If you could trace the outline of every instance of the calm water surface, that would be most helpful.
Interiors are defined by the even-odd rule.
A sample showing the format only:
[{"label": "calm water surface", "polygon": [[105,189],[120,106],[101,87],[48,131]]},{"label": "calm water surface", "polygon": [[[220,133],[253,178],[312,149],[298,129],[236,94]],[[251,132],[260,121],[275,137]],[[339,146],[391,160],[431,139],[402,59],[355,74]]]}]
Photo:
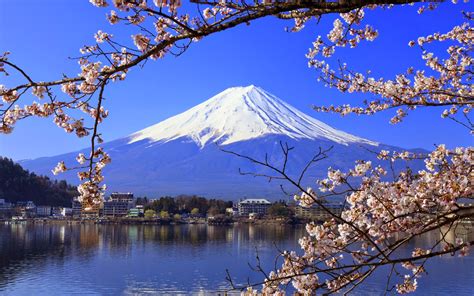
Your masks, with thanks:
[{"label": "calm water surface", "polygon": [[[197,225],[145,226],[110,225],[49,225],[17,224],[13,225],[0,225],[0,295],[113,295],[200,294],[204,295],[217,293],[230,287],[225,279],[227,268],[236,283],[254,282],[262,279],[261,275],[248,266],[255,265],[257,252],[265,270],[273,269],[278,249],[298,249],[297,241],[304,233],[304,227],[242,225],[234,227]],[[437,259],[427,266],[429,276],[419,279],[420,291],[416,295],[474,295],[474,255],[463,258],[449,256]],[[386,282],[386,272],[379,272],[354,294],[363,295],[382,295]],[[412,246],[422,246],[433,237],[413,242]]]}]

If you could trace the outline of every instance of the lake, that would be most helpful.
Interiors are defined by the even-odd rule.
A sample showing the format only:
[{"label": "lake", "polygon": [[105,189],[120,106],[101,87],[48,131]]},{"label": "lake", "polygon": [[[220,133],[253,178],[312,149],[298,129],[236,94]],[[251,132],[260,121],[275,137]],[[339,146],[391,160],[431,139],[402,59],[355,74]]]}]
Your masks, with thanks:
[{"label": "lake", "polygon": [[[217,294],[230,287],[226,277],[226,268],[236,283],[256,282],[262,280],[262,276],[248,265],[255,265],[257,253],[264,268],[269,271],[275,267],[275,259],[279,249],[299,249],[297,241],[304,233],[303,226],[261,225],[212,226],[204,225],[174,225],[154,226],[150,225],[38,224],[0,224],[0,295],[151,295],[162,294],[185,295],[199,295]],[[419,279],[419,291],[414,295],[474,295],[474,255],[462,258],[447,256],[435,259],[427,267],[428,275]],[[386,282],[386,272],[379,272],[353,295],[383,295]],[[429,241],[429,236],[414,242],[410,247],[421,246]]]}]

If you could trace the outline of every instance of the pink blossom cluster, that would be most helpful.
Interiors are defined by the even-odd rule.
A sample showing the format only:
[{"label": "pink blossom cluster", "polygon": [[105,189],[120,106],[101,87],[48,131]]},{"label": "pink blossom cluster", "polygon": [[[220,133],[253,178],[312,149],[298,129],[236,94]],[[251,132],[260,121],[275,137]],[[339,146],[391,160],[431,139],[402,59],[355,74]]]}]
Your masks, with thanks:
[{"label": "pink blossom cluster", "polygon": [[363,40],[371,41],[375,40],[379,33],[372,27],[368,25],[361,27],[361,22],[364,17],[364,9],[358,9],[360,10],[340,14],[340,18],[336,18],[333,23],[333,27],[327,35],[327,42],[323,40],[322,36],[318,36],[312,47],[306,56],[310,60],[309,65],[313,66],[317,65],[322,67],[326,64],[321,60],[316,59],[316,56],[320,54],[326,58],[333,56],[337,47],[345,47],[349,45],[352,48],[357,46]]},{"label": "pink blossom cluster", "polygon": [[[438,227],[444,223],[449,224],[449,217],[460,214],[463,207],[460,199],[472,197],[474,192],[471,178],[474,166],[474,148],[457,148],[449,151],[444,145],[439,145],[426,159],[426,169],[413,174],[402,172],[395,181],[384,181],[383,176],[386,172],[379,167],[373,168],[370,162],[360,162],[351,170],[345,173],[330,168],[327,179],[320,181],[321,191],[332,190],[349,184],[349,178],[359,177],[362,183],[346,196],[347,208],[341,214],[321,225],[310,223],[306,226],[308,236],[301,238],[300,243],[303,253],[300,257],[293,252],[287,253],[282,267],[269,277],[262,291],[276,291],[290,280],[299,293],[308,293],[308,287],[314,291],[316,287],[323,287],[329,291],[338,291],[363,276],[360,268],[356,268],[351,272],[337,268],[345,265],[341,261],[347,253],[355,263],[365,265],[378,264],[399,258],[390,256],[399,243]],[[415,290],[418,282],[411,277],[420,277],[424,272],[424,266],[415,264],[411,259],[429,255],[431,251],[416,248],[401,266],[412,271],[412,275],[406,275],[396,288],[399,293],[407,293]],[[313,204],[324,205],[310,190],[295,199],[304,207]],[[330,270],[340,276],[324,281],[319,280],[317,274],[323,275],[325,270]],[[459,254],[465,255],[469,249],[468,245],[464,245]],[[388,157],[391,152],[383,151],[379,154]],[[313,197],[313,203],[307,201],[308,197]],[[361,248],[350,248],[357,243]],[[446,243],[445,250],[450,250],[450,245]],[[457,244],[464,244],[460,239]],[[318,271],[313,275],[312,269]],[[312,275],[307,277],[298,275]]]},{"label": "pink blossom cluster", "polygon": [[[443,111],[442,117],[453,117],[461,108],[464,114],[468,114],[472,109],[474,93],[472,88],[473,70],[472,52],[474,37],[474,31],[468,22],[460,26],[456,26],[450,31],[443,34],[437,33],[424,37],[419,37],[417,43],[423,49],[422,58],[430,71],[409,69],[406,74],[398,74],[394,80],[377,79],[348,69],[347,64],[340,64],[337,70],[332,69],[328,63],[314,58],[322,49],[322,55],[328,57],[334,53],[334,46],[325,46],[320,36],[313,44],[314,46],[306,56],[310,59],[309,65],[319,70],[322,74],[320,78],[327,86],[337,88],[340,92],[355,93],[368,93],[376,95],[381,98],[367,102],[364,107],[347,105],[316,107],[317,111],[338,113],[345,115],[353,113],[370,115],[387,109],[398,108],[390,122],[394,124],[399,123],[412,110],[419,106],[446,106],[450,108]],[[442,60],[433,53],[426,50],[423,46],[436,41],[440,42],[445,41],[455,42],[447,48],[448,58]],[[340,21],[336,20],[333,29],[328,38],[338,46],[344,46],[344,42],[340,41],[342,34],[342,26]],[[409,45],[414,46],[416,41],[410,41]]]},{"label": "pink blossom cluster", "polygon": [[78,172],[78,177],[83,183],[78,186],[78,190],[81,195],[82,201],[91,206],[94,204],[98,204],[102,202],[104,193],[106,189],[106,185],[104,184],[100,186],[99,185],[104,179],[102,171],[105,166],[111,162],[110,156],[101,148],[97,148],[90,157],[86,157],[84,154],[80,153],[76,158],[77,162],[81,165],[90,160],[91,169],[86,171],[82,171]]},{"label": "pink blossom cluster", "polygon": [[84,125],[84,121],[81,119],[77,120],[73,118],[68,115],[61,109],[56,109],[55,111],[54,122],[58,127],[62,128],[68,133],[73,133],[73,132],[79,137],[89,136],[89,132]]}]

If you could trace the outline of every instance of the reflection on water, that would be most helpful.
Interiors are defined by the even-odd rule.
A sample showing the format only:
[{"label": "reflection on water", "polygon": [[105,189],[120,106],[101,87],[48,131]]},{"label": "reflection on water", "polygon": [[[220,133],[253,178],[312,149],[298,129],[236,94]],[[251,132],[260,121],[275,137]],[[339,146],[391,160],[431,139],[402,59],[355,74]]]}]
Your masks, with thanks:
[{"label": "reflection on water", "polygon": [[[167,293],[178,294],[207,294],[228,288],[228,284],[225,280],[225,269],[230,270],[235,282],[243,283],[261,280],[261,275],[251,270],[247,263],[254,264],[257,251],[264,268],[268,270],[275,268],[275,257],[279,249],[298,249],[297,240],[304,234],[304,228],[275,225],[243,225],[230,227],[220,226],[194,225],[151,226],[129,225],[54,225],[15,224],[0,226],[0,295],[62,295],[66,294],[89,295],[126,295]],[[433,261],[428,267],[429,277],[420,279],[420,285],[428,295],[444,294],[448,292],[458,295],[474,295],[473,281],[474,277],[474,255],[464,258],[444,257]],[[378,295],[385,286],[385,275],[382,271],[369,281],[359,293]],[[414,241],[410,247],[425,246],[427,241],[436,239],[436,234],[430,234],[434,236]]]}]

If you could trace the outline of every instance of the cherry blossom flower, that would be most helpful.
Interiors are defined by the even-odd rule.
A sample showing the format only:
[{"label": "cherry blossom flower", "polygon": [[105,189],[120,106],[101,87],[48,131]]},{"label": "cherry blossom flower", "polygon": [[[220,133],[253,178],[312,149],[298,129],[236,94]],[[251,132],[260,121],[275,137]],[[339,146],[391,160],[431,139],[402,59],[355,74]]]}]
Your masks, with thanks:
[{"label": "cherry blossom flower", "polygon": [[58,163],[56,167],[52,170],[52,173],[55,175],[59,174],[59,173],[67,171],[67,169],[64,162],[62,161]]},{"label": "cherry blossom flower", "polygon": [[141,34],[137,34],[132,36],[134,43],[139,50],[143,52],[147,50],[150,43],[150,39],[147,37]]},{"label": "cherry blossom flower", "polygon": [[100,30],[94,35],[96,42],[101,43],[102,43],[107,40],[113,37],[114,36]]},{"label": "cherry blossom flower", "polygon": [[105,7],[109,5],[107,3],[106,0],[89,0],[90,4],[91,2],[94,6],[101,7]]},{"label": "cherry blossom flower", "polygon": [[36,96],[41,99],[44,98],[44,94],[46,91],[47,90],[46,87],[42,86],[34,86],[33,89],[32,93]]},{"label": "cherry blossom flower", "polygon": [[119,22],[119,18],[117,14],[114,10],[110,11],[110,14],[107,15],[107,19],[109,22],[109,23],[113,25],[113,24],[117,24]]}]

